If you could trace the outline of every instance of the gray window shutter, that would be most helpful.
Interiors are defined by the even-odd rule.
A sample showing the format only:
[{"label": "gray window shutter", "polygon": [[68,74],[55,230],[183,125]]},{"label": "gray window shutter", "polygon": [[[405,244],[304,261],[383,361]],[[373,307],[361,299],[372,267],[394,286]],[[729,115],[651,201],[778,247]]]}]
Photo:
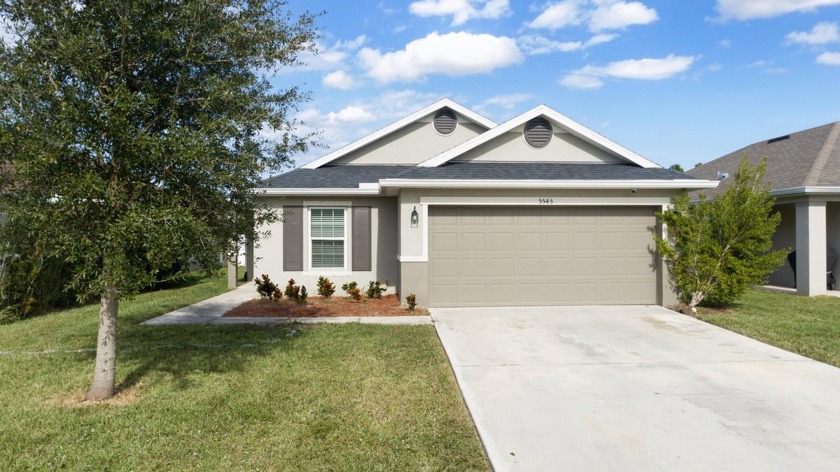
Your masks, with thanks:
[{"label": "gray window shutter", "polygon": [[352,207],[352,271],[368,271],[372,270],[371,255],[371,207]]},{"label": "gray window shutter", "polygon": [[283,210],[283,271],[302,271],[304,266],[303,255],[303,237],[304,233],[303,228],[303,207],[284,207]]}]

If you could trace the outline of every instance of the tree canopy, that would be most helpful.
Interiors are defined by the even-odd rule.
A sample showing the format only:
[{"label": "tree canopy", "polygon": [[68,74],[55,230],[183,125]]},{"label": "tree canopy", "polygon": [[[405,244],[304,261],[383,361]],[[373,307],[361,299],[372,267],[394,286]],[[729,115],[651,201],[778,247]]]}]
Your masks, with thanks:
[{"label": "tree canopy", "polygon": [[[292,15],[284,2],[261,0],[97,0],[7,0],[0,2],[0,14],[19,39],[13,44],[0,45],[0,153],[10,171],[2,175],[0,203],[9,218],[4,229],[31,240],[40,252],[74,264],[70,285],[81,294],[101,295],[102,311],[98,349],[115,340],[102,337],[103,324],[112,315],[114,324],[104,327],[115,332],[117,301],[149,285],[160,272],[191,260],[211,266],[221,254],[230,252],[242,234],[255,239],[254,226],[277,217],[259,204],[252,191],[263,175],[289,165],[294,154],[306,150],[312,137],[296,134],[293,112],[308,96],[295,85],[276,90],[266,78],[275,69],[297,65],[299,52],[311,49],[316,33],[313,14]],[[92,397],[107,397],[113,393],[113,371],[110,392],[91,392]]]}]

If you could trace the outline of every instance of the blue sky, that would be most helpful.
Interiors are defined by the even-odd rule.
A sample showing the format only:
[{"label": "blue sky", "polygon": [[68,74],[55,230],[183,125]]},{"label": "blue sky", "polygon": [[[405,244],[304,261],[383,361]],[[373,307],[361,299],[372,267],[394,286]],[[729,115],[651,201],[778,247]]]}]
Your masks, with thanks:
[{"label": "blue sky", "polygon": [[543,103],[665,167],[677,162],[687,169],[760,140],[840,120],[840,0],[568,0],[540,2],[502,0],[328,1],[290,2],[292,10],[326,11],[317,22],[321,31],[318,56],[302,58],[308,65],[281,72],[271,80],[279,86],[301,84],[312,93],[312,101],[304,105],[297,117],[305,123],[304,130],[321,129],[324,148],[296,159],[299,165],[353,141],[445,96],[500,122]]}]

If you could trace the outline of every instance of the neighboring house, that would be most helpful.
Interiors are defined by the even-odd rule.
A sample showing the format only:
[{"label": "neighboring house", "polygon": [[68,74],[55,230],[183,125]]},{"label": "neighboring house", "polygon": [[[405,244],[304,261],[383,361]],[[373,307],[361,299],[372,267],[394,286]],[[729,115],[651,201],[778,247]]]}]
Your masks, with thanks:
[{"label": "neighboring house", "polygon": [[740,163],[745,156],[753,166],[763,158],[767,158],[766,181],[770,183],[773,195],[777,200],[775,208],[783,218],[773,240],[775,249],[790,248],[796,251],[796,281],[791,267],[787,263],[770,276],[770,284],[796,288],[798,293],[804,295],[826,294],[826,271],[840,268],[836,264],[827,269],[827,261],[833,253],[840,253],[840,141],[840,122],[829,124],[756,143],[688,171],[689,175],[705,179],[722,179],[719,188],[709,191],[709,197],[725,189],[733,179]]},{"label": "neighboring house", "polygon": [[256,274],[268,274],[279,282],[293,278],[315,294],[315,281],[323,274],[339,286],[354,279],[361,287],[374,280],[386,282],[390,293],[416,294],[419,305],[434,307],[536,305],[667,304],[675,301],[664,266],[655,254],[653,237],[660,229],[654,213],[670,205],[678,191],[712,188],[718,184],[664,169],[543,105],[499,125],[449,100],[442,100],[339,150],[291,172],[268,179],[258,192],[284,215],[284,222],[270,226],[271,233],[256,250]]}]

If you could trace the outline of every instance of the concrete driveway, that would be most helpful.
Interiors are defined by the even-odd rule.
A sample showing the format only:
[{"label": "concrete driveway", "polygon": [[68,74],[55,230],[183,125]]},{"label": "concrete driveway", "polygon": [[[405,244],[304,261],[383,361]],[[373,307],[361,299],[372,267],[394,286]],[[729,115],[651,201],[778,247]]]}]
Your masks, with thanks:
[{"label": "concrete driveway", "polygon": [[651,307],[597,307],[432,309],[433,319],[490,459],[496,471],[518,470],[541,471],[840,471],[840,370],[655,306]]}]

